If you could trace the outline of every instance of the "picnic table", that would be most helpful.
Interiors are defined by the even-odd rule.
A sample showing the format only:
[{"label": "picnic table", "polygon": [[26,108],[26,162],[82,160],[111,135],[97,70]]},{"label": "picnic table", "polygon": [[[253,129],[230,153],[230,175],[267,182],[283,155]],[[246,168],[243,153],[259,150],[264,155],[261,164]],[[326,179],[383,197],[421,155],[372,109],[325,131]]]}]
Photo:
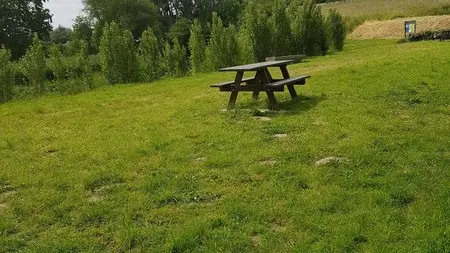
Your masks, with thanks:
[{"label": "picnic table", "polygon": [[[236,72],[236,76],[234,81],[232,81],[211,85],[211,87],[219,88],[221,92],[231,92],[228,106],[228,110],[234,109],[239,92],[253,92],[253,98],[258,100],[259,93],[264,91],[267,95],[269,100],[269,109],[274,110],[279,110],[279,105],[273,92],[283,92],[286,85],[293,100],[297,95],[294,85],[303,85],[306,83],[306,79],[310,77],[309,75],[305,75],[296,77],[290,77],[287,67],[286,66],[295,62],[292,60],[282,60],[280,61],[269,61],[230,67],[218,70],[223,72],[227,71]],[[273,79],[269,71],[269,67],[276,67],[280,69],[283,79]],[[254,77],[243,79],[245,72],[255,72]]]}]

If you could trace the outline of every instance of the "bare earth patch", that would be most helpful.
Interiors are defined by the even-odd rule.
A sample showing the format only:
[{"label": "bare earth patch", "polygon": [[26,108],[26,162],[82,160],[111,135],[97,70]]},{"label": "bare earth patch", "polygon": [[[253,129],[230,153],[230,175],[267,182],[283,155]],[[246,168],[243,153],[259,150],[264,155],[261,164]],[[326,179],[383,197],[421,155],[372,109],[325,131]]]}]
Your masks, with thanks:
[{"label": "bare earth patch", "polygon": [[404,21],[416,20],[417,24],[417,31],[418,33],[426,31],[442,30],[446,30],[450,29],[450,15],[444,15],[440,16],[430,16],[418,17],[400,18],[391,20],[379,21],[367,21],[361,25],[356,28],[347,38],[356,40],[360,39],[400,39],[404,38]]}]

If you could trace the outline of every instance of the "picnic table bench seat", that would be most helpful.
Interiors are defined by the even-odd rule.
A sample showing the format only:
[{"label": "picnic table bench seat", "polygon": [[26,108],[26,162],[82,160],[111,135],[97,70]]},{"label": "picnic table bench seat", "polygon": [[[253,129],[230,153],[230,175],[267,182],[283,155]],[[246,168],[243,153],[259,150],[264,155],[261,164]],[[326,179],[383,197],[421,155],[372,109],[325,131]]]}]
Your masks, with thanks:
[{"label": "picnic table bench seat", "polygon": [[[236,82],[234,81],[227,81],[229,82],[225,82],[211,85],[209,86],[215,88],[213,87],[223,88],[229,86],[230,86]],[[254,80],[254,77],[249,77],[251,78],[246,78],[242,79],[242,83],[246,82],[250,82]]]},{"label": "picnic table bench seat", "polygon": [[285,85],[303,85],[306,83],[306,79],[312,77],[308,75],[304,75],[306,76],[301,76],[284,79],[278,80],[274,82],[269,83],[265,85],[268,88],[277,88],[281,87]]}]

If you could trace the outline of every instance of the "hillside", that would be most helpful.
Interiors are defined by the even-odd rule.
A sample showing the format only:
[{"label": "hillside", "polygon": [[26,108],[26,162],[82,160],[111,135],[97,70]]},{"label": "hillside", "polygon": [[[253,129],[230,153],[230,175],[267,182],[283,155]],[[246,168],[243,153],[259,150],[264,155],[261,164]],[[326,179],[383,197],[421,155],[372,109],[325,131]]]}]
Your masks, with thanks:
[{"label": "hillside", "polygon": [[382,19],[380,20],[402,17],[421,16],[450,14],[450,0],[372,0],[347,0],[333,3],[322,4],[322,8],[326,13],[330,8],[335,8],[346,17],[350,17],[354,18],[359,17],[364,17],[367,19]]},{"label": "hillside", "polygon": [[366,21],[361,25],[354,29],[348,37],[350,39],[400,39],[404,38],[404,21],[416,20],[417,24],[417,31],[418,33],[426,31],[445,30],[450,30],[450,15],[445,15],[443,16],[428,16],[420,17],[400,18],[391,20],[379,21]]},{"label": "hillside", "polygon": [[[301,97],[296,101],[290,101],[288,91],[278,95],[283,111],[279,113],[258,113],[252,109],[268,107],[266,97],[257,102],[251,101],[251,94],[239,95],[236,111],[224,112],[229,95],[210,88],[210,84],[233,79],[233,74],[215,73],[160,81],[148,84],[105,86],[96,90],[72,96],[50,96],[0,105],[0,252],[322,252],[449,252],[450,186],[450,88],[448,84],[450,73],[450,43],[425,42],[398,44],[392,41],[350,41],[343,52],[309,59],[304,63],[288,66],[292,75],[311,74],[312,78],[298,90]],[[315,162],[327,157],[336,157],[333,162],[320,166]],[[255,117],[256,113],[270,118],[267,122]]]}]

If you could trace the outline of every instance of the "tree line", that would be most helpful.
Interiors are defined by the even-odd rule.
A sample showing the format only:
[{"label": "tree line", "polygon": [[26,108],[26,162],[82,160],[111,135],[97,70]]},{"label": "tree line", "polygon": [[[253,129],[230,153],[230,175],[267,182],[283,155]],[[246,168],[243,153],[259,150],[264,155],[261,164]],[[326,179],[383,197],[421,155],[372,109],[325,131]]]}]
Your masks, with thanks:
[{"label": "tree line", "polygon": [[[87,16],[77,18],[72,29],[59,27],[50,33],[47,39],[37,32],[31,45],[15,67],[4,68],[0,74],[0,102],[10,99],[15,90],[11,88],[18,83],[27,83],[38,94],[50,89],[66,92],[75,92],[93,87],[92,76],[93,71],[99,70],[110,84],[157,80],[165,76],[179,76],[217,70],[222,67],[259,61],[263,61],[266,57],[292,54],[325,55],[329,49],[342,50],[345,39],[345,25],[341,15],[332,9],[325,17],[315,0],[213,0],[172,0],[168,1],[156,0],[85,0]],[[8,66],[9,59],[17,59],[14,52],[19,52],[4,42],[5,49],[1,49],[0,61]],[[93,66],[89,54],[98,55],[99,63]],[[44,82],[50,79],[51,87],[45,87]],[[55,44],[48,43],[50,38]],[[63,46],[67,41],[70,46]]]}]

